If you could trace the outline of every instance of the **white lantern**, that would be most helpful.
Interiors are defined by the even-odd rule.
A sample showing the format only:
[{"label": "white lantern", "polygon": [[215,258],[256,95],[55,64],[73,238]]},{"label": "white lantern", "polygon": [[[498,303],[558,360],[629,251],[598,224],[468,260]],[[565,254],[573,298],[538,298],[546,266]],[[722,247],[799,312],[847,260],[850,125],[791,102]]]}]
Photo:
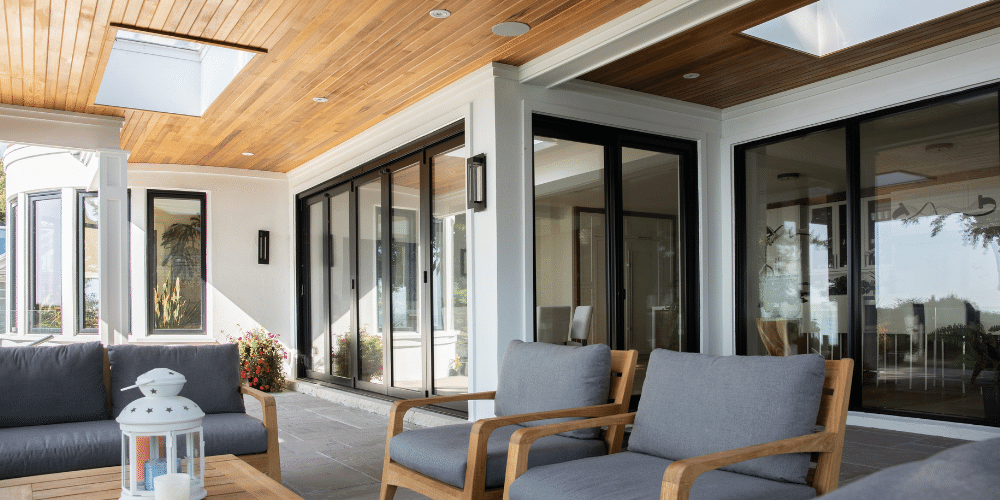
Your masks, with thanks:
[{"label": "white lantern", "polygon": [[204,485],[204,445],[202,421],[205,414],[192,400],[178,396],[186,380],[183,375],[167,368],[157,368],[138,376],[135,385],[122,389],[126,390],[138,387],[145,397],[140,398],[127,405],[116,420],[120,423],[122,435],[122,493],[119,499],[152,499],[154,495],[154,478],[167,473],[186,473],[190,478],[192,500],[203,499],[207,494]]}]

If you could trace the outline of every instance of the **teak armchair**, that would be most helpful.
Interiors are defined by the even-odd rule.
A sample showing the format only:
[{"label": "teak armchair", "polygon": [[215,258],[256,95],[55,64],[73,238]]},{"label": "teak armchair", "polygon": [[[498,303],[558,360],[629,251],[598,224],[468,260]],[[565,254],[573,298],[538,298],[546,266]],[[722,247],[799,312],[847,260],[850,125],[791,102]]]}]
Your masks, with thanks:
[{"label": "teak armchair", "polygon": [[[645,409],[642,401],[638,412],[522,429],[512,435],[509,447],[504,500],[568,498],[573,499],[640,497],[674,500],[730,498],[753,499],[781,499],[812,498],[837,489],[853,368],[853,359],[826,361],[818,414],[815,421],[823,430],[783,439],[676,460],[650,455],[649,443],[636,453],[631,442],[629,452],[580,460],[528,469],[529,450],[535,441],[547,435],[592,426],[615,426],[634,424],[632,439],[637,440],[636,431],[640,425],[649,424],[650,420],[636,421]],[[809,467],[800,485],[756,476],[760,471],[738,470],[739,474],[718,469],[754,459],[794,453],[809,454]],[[703,475],[697,494],[690,497],[696,479]],[[660,380],[647,377],[646,388]],[[754,380],[738,381],[737,385],[753,384]],[[714,429],[705,429],[705,434],[713,433]],[[722,404],[714,406],[713,411],[718,411]],[[642,438],[649,441],[648,432]]]},{"label": "teak armchair", "polygon": [[[609,382],[607,395],[598,398],[610,403],[582,407],[516,414],[478,420],[473,424],[463,424],[403,432],[404,413],[414,407],[451,401],[495,399],[501,405],[497,391],[399,401],[392,406],[388,431],[380,496],[382,500],[391,500],[399,486],[405,487],[435,499],[500,499],[503,493],[502,485],[509,434],[527,422],[568,417],[594,417],[618,414],[627,411],[638,357],[637,350],[624,351],[610,351],[610,372],[605,368]],[[466,459],[455,468],[459,473],[464,466],[464,481],[450,477],[449,482],[412,469],[396,461],[390,445],[397,436],[406,436],[411,433],[423,433],[437,445],[442,441],[448,441],[453,445],[450,454],[442,452],[441,461]],[[569,448],[564,453],[557,448],[540,453],[545,463],[585,456],[591,456],[620,450],[624,433],[624,424],[609,426],[599,439],[579,439],[575,437],[553,436]],[[523,349],[533,344],[548,352],[565,352],[576,349],[608,352],[606,346],[573,347],[533,343],[523,344],[516,341],[511,343],[504,360],[504,367],[508,367],[508,358],[515,347]],[[536,380],[536,384],[552,383],[552,373]],[[504,372],[502,368],[499,392],[504,390]],[[420,441],[411,439],[407,445],[416,446]],[[544,374],[544,362],[538,372]],[[588,451],[581,451],[582,447],[588,447]]]}]

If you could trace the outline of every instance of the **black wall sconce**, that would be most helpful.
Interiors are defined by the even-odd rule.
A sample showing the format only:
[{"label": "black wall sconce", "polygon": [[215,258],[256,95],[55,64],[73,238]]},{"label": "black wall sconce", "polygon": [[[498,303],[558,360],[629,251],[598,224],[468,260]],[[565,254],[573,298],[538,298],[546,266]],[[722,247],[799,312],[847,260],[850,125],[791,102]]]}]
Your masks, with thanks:
[{"label": "black wall sconce", "polygon": [[263,230],[258,230],[258,264],[269,264],[269,231]]},{"label": "black wall sconce", "polygon": [[486,207],[486,154],[479,154],[467,159],[467,186],[468,208],[477,211],[483,211]]}]

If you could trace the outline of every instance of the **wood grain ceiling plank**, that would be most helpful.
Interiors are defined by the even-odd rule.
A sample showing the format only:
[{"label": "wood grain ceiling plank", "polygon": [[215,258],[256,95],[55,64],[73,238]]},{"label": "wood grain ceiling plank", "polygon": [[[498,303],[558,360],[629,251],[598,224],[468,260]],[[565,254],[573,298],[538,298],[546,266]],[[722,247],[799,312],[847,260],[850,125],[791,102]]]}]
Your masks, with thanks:
[{"label": "wood grain ceiling plank", "polygon": [[24,105],[24,78],[21,23],[20,4],[16,2],[5,2],[4,6],[6,26],[10,64],[9,69],[11,81],[11,104]]},{"label": "wood grain ceiling plank", "polygon": [[83,112],[93,110],[92,88],[96,96],[96,90],[102,77],[106,61],[101,62],[104,49],[110,50],[110,40],[106,40],[106,27],[114,15],[123,15],[123,10],[126,3],[124,0],[115,0],[113,1],[98,1],[94,13],[93,21],[90,26],[89,37],[84,32],[80,35],[88,38],[85,46],[86,54],[81,61],[74,60],[73,67],[81,64],[82,68],[71,81],[70,85],[71,89],[76,85],[75,102],[71,110]]},{"label": "wood grain ceiling plank", "polygon": [[32,78],[30,87],[32,107],[44,107],[45,93],[45,82],[47,74],[48,30],[49,17],[48,0],[37,0],[34,4],[33,12],[29,12],[33,26],[33,37],[34,41]]},{"label": "wood grain ceiling plank", "polygon": [[189,30],[184,33],[189,35],[204,37],[204,31],[212,20],[225,0],[208,0],[195,20]]},{"label": "wood grain ceiling plank", "polygon": [[[239,42],[247,45],[263,47],[274,47],[279,45],[278,41],[289,31],[296,30],[307,22],[303,14],[310,10],[309,5],[306,0],[290,1],[272,0],[261,15],[261,19],[266,21],[259,26],[255,23],[246,27],[244,33],[240,35]],[[319,7],[313,4],[312,8]]]},{"label": "wood grain ceiling plank", "polygon": [[181,19],[178,23],[175,32],[181,34],[189,34],[192,27],[201,14],[202,10],[206,8],[206,5],[210,2],[207,0],[191,0],[190,4]]},{"label": "wood grain ceiling plank", "polygon": [[161,3],[165,3],[167,0],[159,1],[161,0],[146,0],[138,12],[134,26],[148,28],[153,19],[153,18]]},{"label": "wood grain ceiling plank", "polygon": [[121,134],[120,147],[124,150],[130,150],[134,145],[134,141],[133,137],[138,138],[138,130],[146,126],[148,122],[150,113],[134,110],[126,110],[123,117],[125,120]]},{"label": "wood grain ceiling plank", "polygon": [[76,53],[76,45],[80,36],[79,26],[84,15],[81,0],[67,0],[66,5],[64,26],[61,36],[61,47],[58,62],[58,71],[53,105],[55,109],[66,110],[69,97],[69,83],[71,74],[73,59]]},{"label": "wood grain ceiling plank", "polygon": [[179,24],[187,11],[192,8],[192,2],[186,1],[176,1],[173,5],[169,13],[162,23],[157,23],[154,19],[154,22],[150,24],[153,26],[160,26],[160,29],[167,32],[176,32]]},{"label": "wood grain ceiling plank", "polygon": [[[13,96],[11,85],[11,66],[10,47],[8,43],[0,53],[0,102],[12,102]],[[6,12],[6,8],[0,8],[0,40],[10,40],[7,29]]]},{"label": "wood grain ceiling plank", "polygon": [[238,8],[237,0],[223,0],[220,4],[215,13],[202,32],[202,37],[214,40],[223,40],[216,36],[220,28],[231,15],[240,16],[247,6],[246,2],[242,2],[242,7]]},{"label": "wood grain ceiling plank", "polygon": [[132,25],[137,25],[139,21],[138,18],[143,6],[146,1],[156,1],[154,0],[128,0],[127,4],[123,13],[121,23]]},{"label": "wood grain ceiling plank", "polygon": [[[42,107],[55,110],[56,91],[58,80],[60,60],[60,52],[62,48],[61,40],[66,7],[66,0],[49,0],[48,9],[43,5],[40,11],[44,17],[44,24],[46,28],[43,35],[46,39],[46,50],[43,54],[43,60],[39,61],[45,71],[42,81]],[[40,22],[37,11],[36,13],[36,23]]]},{"label": "wood grain ceiling plank", "polygon": [[35,6],[33,1],[27,0],[21,0],[19,12],[20,17],[22,40],[22,60],[23,70],[22,83],[23,87],[22,92],[22,99],[25,106],[35,106],[34,96],[35,64],[35,58],[34,15],[33,16]]},{"label": "wood grain ceiling plank", "polygon": [[148,28],[163,30],[164,25],[177,4],[177,0],[161,0],[157,5],[155,10],[149,20],[147,27]]},{"label": "wood grain ceiling plank", "polygon": [[258,18],[261,12],[267,4],[268,0],[241,1],[237,7],[233,9],[213,36],[220,40],[230,41],[230,38],[238,38],[239,32],[233,33],[234,29],[242,23],[248,25]]}]

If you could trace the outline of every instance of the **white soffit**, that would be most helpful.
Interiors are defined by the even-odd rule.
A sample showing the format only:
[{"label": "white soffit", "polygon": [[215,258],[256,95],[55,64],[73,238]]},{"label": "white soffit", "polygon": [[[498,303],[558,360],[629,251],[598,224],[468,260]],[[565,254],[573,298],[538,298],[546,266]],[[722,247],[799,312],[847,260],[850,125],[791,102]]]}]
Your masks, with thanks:
[{"label": "white soffit", "polygon": [[974,6],[985,2],[980,0],[820,0],[819,1],[743,31],[747,35],[819,57]]},{"label": "white soffit", "polygon": [[256,54],[250,51],[128,31],[119,29],[117,33],[94,104],[201,117],[206,110]]}]

